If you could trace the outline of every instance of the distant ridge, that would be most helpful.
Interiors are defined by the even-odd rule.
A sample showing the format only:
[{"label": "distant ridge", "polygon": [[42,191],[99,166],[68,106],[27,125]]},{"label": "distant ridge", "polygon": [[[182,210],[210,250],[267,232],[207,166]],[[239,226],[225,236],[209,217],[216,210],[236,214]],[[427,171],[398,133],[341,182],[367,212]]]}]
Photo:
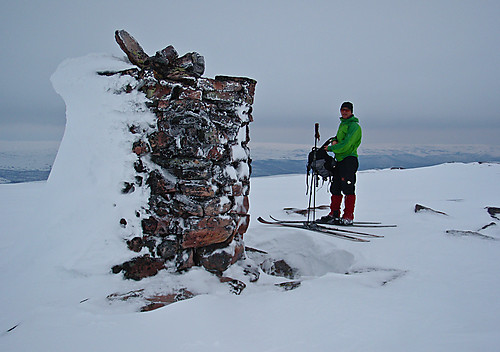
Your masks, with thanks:
[{"label": "distant ridge", "polygon": [[27,182],[42,181],[47,180],[51,170],[14,170],[0,169],[0,184],[5,183],[20,183]]},{"label": "distant ridge", "polygon": [[[500,162],[500,147],[489,145],[389,145],[382,145],[362,146],[359,151],[360,170],[395,168],[417,168],[453,162],[461,162],[465,163],[476,162]],[[295,144],[255,143],[251,146],[253,159],[252,168],[252,176],[257,177],[284,174],[306,174],[306,160],[311,147],[307,145]]]},{"label": "distant ridge", "polygon": [[[394,155],[363,155],[359,156],[360,166],[359,170],[383,169],[392,168],[401,168],[406,169],[423,167],[436,165],[453,162],[461,162],[465,163],[478,162],[500,162],[500,158],[495,158],[488,155],[449,155],[427,156],[418,156],[410,154]],[[267,159],[265,160],[254,160],[252,163],[252,177],[257,177],[288,174],[306,174],[306,164],[305,160],[273,159]]]},{"label": "distant ridge", "polygon": [[[455,158],[435,157],[419,158],[409,155],[405,158],[404,156],[399,157],[395,156],[360,156],[360,171],[374,169],[399,168],[416,168],[436,165],[451,162],[462,162],[466,163],[473,162],[500,162],[500,159],[494,160],[486,158],[477,158],[472,157],[464,158]],[[252,163],[252,177],[260,177],[277,175],[296,174],[306,174],[305,160],[271,159],[266,160],[254,160]],[[16,183],[40,181],[46,180],[50,174],[50,170],[22,170],[0,169],[0,184],[5,183]]]}]

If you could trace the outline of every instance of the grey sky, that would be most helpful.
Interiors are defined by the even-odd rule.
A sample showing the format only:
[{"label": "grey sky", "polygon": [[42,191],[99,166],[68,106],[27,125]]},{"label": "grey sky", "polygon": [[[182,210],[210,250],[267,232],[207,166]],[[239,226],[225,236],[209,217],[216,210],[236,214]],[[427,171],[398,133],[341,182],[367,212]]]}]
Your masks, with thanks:
[{"label": "grey sky", "polygon": [[365,143],[472,143],[499,144],[500,120],[500,62],[499,57],[500,1],[290,1],[109,1],[3,1],[0,14],[2,83],[0,87],[0,140],[60,139],[65,121],[64,104],[50,84],[49,77],[64,59],[99,52],[124,56],[114,40],[115,29],[125,29],[135,37],[149,55],[171,44],[182,54],[195,50],[205,57],[207,78],[220,74],[252,77],[258,81],[251,138],[256,142],[279,141],[290,143],[311,143],[314,122],[320,122],[323,136],[333,134],[338,124],[338,108],[344,100],[352,101],[363,128]]}]

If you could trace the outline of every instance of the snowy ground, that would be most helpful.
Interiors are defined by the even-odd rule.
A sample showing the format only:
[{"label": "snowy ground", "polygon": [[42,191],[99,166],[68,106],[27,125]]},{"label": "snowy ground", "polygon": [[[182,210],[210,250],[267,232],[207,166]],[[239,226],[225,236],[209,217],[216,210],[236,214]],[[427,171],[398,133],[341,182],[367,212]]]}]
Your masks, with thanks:
[{"label": "snowy ground", "polygon": [[[44,208],[56,206],[47,201],[49,186],[45,183],[0,185],[1,283],[0,350],[5,351],[94,351],[155,349],[162,345],[166,350],[187,351],[204,350],[231,351],[235,349],[246,351],[496,351],[500,343],[500,302],[497,298],[500,288],[500,242],[473,236],[458,237],[446,234],[446,230],[476,230],[493,221],[483,207],[498,205],[500,164],[448,164],[435,167],[410,170],[365,171],[359,174],[357,219],[397,223],[399,227],[373,231],[386,236],[367,243],[355,243],[303,231],[261,225],[254,218],[270,213],[281,217],[302,218],[285,214],[282,207],[307,205],[303,175],[257,178],[252,181],[251,203],[252,223],[245,239],[247,245],[264,250],[275,258],[283,258],[300,271],[301,287],[286,292],[271,284],[287,280],[262,274],[258,282],[250,283],[238,265],[230,269],[227,275],[246,282],[247,287],[238,297],[204,270],[196,269],[182,276],[165,274],[139,282],[128,282],[110,273],[110,266],[126,256],[124,244],[109,225],[100,229],[111,209],[92,209],[84,216],[60,209],[47,214]],[[182,286],[200,294],[192,299],[179,302],[149,313],[137,313],[135,303],[110,303],[106,295],[145,287],[153,292],[165,292],[172,288]],[[413,213],[416,202],[450,214]],[[480,232],[500,239],[498,224]],[[328,203],[326,189],[318,190],[318,204]],[[89,219],[96,219],[89,227]]]},{"label": "snowy ground", "polygon": [[[475,231],[494,221],[485,210],[486,206],[500,206],[500,164],[448,164],[420,169],[363,171],[358,173],[356,216],[358,220],[377,220],[399,226],[372,231],[386,236],[367,243],[354,243],[316,233],[259,224],[255,219],[270,214],[283,218],[303,219],[283,212],[283,207],[306,207],[304,175],[252,178],[250,196],[252,221],[245,238],[246,245],[265,251],[275,259],[284,259],[297,270],[301,286],[288,292],[274,285],[289,280],[261,273],[259,280],[253,284],[243,272],[243,265],[260,262],[256,255],[230,268],[225,275],[245,282],[246,287],[240,295],[231,294],[229,286],[202,269],[196,268],[182,275],[164,272],[139,282],[123,280],[121,274],[112,274],[110,268],[136,255],[126,248],[125,241],[138,231],[139,221],[130,221],[126,230],[120,227],[119,218],[133,219],[136,210],[147,201],[147,190],[140,188],[130,195],[121,195],[122,182],[133,178],[131,142],[127,123],[142,121],[145,129],[153,118],[144,107],[144,97],[136,93],[123,94],[122,86],[137,84],[128,77],[99,77],[95,71],[124,69],[130,67],[123,59],[100,54],[63,62],[52,78],[55,89],[64,98],[67,108],[67,127],[49,179],[45,182],[0,185],[0,351],[136,351],[141,350],[200,351],[497,351],[500,344],[500,275],[500,231],[497,224],[479,232],[493,240],[476,235],[461,236],[446,234],[447,230]],[[165,294],[185,287],[196,296],[147,313],[137,312],[144,302],[138,299],[110,302],[108,295],[142,289],[146,295]],[[416,202],[447,214],[413,213]],[[327,185],[318,191],[317,204],[328,204]]]}]

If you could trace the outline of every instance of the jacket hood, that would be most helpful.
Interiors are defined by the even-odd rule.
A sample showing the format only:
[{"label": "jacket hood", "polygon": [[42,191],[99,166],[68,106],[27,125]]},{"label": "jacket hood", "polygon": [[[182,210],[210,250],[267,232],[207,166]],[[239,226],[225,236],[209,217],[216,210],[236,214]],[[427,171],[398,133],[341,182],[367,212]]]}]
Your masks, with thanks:
[{"label": "jacket hood", "polygon": [[344,123],[357,122],[355,123],[359,122],[359,119],[353,114],[350,118],[346,119],[344,119],[341,117],[340,116],[340,121]]}]

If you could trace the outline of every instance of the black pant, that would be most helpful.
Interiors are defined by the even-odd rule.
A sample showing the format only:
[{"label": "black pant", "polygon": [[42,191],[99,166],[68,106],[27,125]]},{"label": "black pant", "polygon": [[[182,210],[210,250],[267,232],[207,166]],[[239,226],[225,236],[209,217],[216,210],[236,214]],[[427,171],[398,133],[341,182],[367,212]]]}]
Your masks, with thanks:
[{"label": "black pant", "polygon": [[353,156],[349,156],[339,162],[338,161],[334,170],[333,179],[330,189],[332,195],[341,195],[342,193],[346,195],[354,195],[355,193],[356,173],[358,169],[359,165],[358,158]]}]

